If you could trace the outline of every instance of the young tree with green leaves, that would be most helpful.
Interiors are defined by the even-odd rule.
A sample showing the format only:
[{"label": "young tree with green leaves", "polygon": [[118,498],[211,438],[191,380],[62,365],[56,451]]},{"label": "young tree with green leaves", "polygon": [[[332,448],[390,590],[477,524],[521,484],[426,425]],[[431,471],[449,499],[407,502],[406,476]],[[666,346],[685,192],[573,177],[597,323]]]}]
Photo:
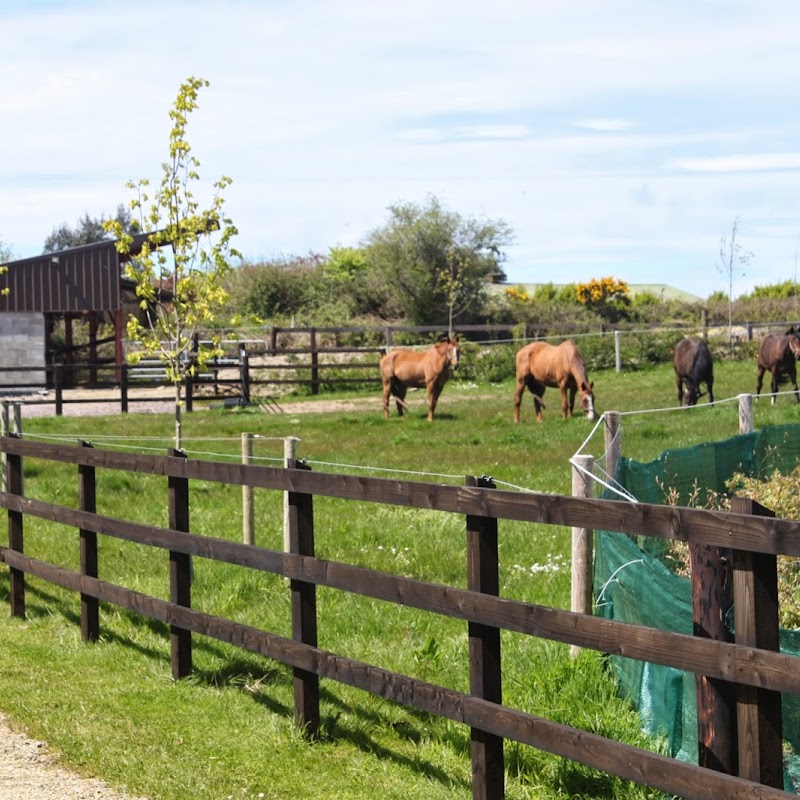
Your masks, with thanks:
[{"label": "young tree with green leaves", "polygon": [[196,347],[195,334],[213,320],[227,297],[222,283],[232,268],[229,259],[242,256],[230,244],[237,231],[231,220],[223,214],[223,192],[232,181],[224,176],[215,181],[207,208],[202,208],[193,191],[194,184],[199,180],[199,162],[193,155],[186,136],[189,115],[198,107],[197,98],[200,89],[209,85],[205,79],[189,77],[181,86],[169,115],[172,123],[169,138],[169,157],[162,165],[161,182],[151,196],[147,179],[127,183],[127,187],[136,193],[129,206],[138,217],[143,234],[140,249],[134,249],[134,237],[125,230],[120,220],[105,221],[104,226],[117,240],[117,251],[130,258],[125,264],[125,275],[135,281],[142,314],[130,318],[127,329],[129,337],[140,344],[141,350],[127,356],[131,364],[156,355],[165,366],[168,379],[175,386],[175,448],[182,449],[182,389],[186,378],[204,369],[209,359],[221,354],[219,336]]}]

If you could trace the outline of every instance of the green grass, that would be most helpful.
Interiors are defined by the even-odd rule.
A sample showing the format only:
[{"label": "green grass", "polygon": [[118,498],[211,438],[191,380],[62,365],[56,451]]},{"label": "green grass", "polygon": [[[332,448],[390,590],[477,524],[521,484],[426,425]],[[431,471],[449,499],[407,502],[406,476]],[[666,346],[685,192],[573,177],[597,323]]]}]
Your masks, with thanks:
[{"label": "green grass", "polygon": [[[58,749],[66,763],[156,800],[217,800],[230,797],[471,798],[468,729],[417,713],[327,680],[322,683],[322,739],[306,743],[293,722],[292,675],[286,667],[201,637],[195,637],[195,675],[179,684],[171,681],[168,632],[164,626],[104,604],[101,611],[102,639],[91,647],[80,642],[78,597],[31,579],[25,622],[0,614],[0,707],[18,724]],[[561,420],[557,391],[547,390],[543,425],[534,423],[531,397],[527,396],[520,425],[512,423],[513,385],[475,386],[454,380],[445,387],[434,424],[427,423],[422,392],[410,395],[412,410],[407,420],[383,420],[378,393],[366,411],[294,414],[294,400],[281,401],[288,413],[279,416],[251,410],[203,410],[184,418],[188,457],[240,459],[242,431],[254,432],[257,463],[280,464],[285,436],[298,436],[297,454],[317,470],[460,484],[466,475],[491,475],[501,484],[568,495],[571,484],[570,457],[578,450],[602,456],[602,434],[583,418]],[[317,498],[314,505],[317,555],[426,580],[465,586],[464,519],[452,515]],[[466,626],[456,621],[324,589],[318,591],[321,647],[463,691],[468,687]],[[660,748],[640,733],[637,715],[616,694],[601,656],[588,651],[571,660],[565,646],[512,634],[503,634],[504,699],[509,705],[642,747]],[[599,409],[622,411],[623,455],[646,462],[666,449],[734,436],[738,431],[738,403],[720,401],[754,389],[754,364],[726,362],[716,365],[715,407],[633,413],[646,409],[675,409],[676,393],[671,368],[593,374]],[[568,609],[570,530],[562,527],[500,523],[501,590],[503,595]],[[192,602],[201,609],[286,635],[290,632],[289,596],[282,579],[196,559]],[[645,798],[658,794],[520,745],[506,744],[508,798]],[[172,443],[173,419],[159,415],[25,419],[24,434],[165,453]],[[166,524],[167,482],[153,477],[98,470],[98,512],[155,524]],[[100,577],[161,597],[169,596],[165,553],[101,536]],[[191,486],[191,528],[197,533],[241,540],[241,488],[194,482]],[[79,561],[76,531],[30,519],[25,528],[25,552],[74,569]],[[27,495],[75,506],[77,498],[76,468],[26,460],[25,487]],[[270,548],[282,548],[282,498],[279,493],[256,490],[256,543]],[[754,405],[756,426],[800,421],[800,407],[785,395],[774,406],[764,399]],[[0,569],[0,603],[8,603],[8,575]]]}]

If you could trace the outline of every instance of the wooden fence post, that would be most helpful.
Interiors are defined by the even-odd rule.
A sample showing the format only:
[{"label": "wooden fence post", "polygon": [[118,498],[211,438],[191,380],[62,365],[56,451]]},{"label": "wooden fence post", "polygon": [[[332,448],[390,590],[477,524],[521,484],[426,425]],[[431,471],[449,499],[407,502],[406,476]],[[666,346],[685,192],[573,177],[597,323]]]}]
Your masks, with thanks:
[{"label": "wooden fence post", "polygon": [[[587,615],[592,613],[593,545],[593,530],[589,528],[572,527],[571,611]],[[594,495],[592,476],[594,458],[590,455],[578,455],[573,457],[572,486],[572,493],[574,497],[590,498]],[[579,646],[571,645],[570,652],[574,657],[580,652]]]},{"label": "wooden fence post", "polygon": [[[284,552],[290,552],[290,492],[284,493],[284,521],[283,538]],[[288,469],[296,461],[296,445],[299,440],[295,437],[284,437],[284,467]]]},{"label": "wooden fence post", "polygon": [[603,414],[604,424],[605,471],[611,479],[615,478],[617,467],[621,457],[622,447],[621,416],[619,411],[608,411]]},{"label": "wooden fence post", "polygon": [[[254,504],[253,502],[254,492],[253,486],[243,483],[242,488],[243,535],[243,543],[249,545],[255,545],[254,528]],[[251,463],[253,452],[253,433],[243,432],[241,436],[242,460],[242,465],[247,465]]]},{"label": "wooden fence post", "polygon": [[[80,546],[80,564],[81,574],[94,578],[98,578],[98,544],[96,532],[80,528],[79,532]],[[83,640],[89,642],[97,641],[99,637],[99,603],[98,598],[81,593],[81,632]],[[87,465],[79,465],[78,469],[79,489],[79,510],[92,513],[96,513],[96,472],[95,467]],[[81,447],[92,448],[90,442],[80,441]]]},{"label": "wooden fence post", "polygon": [[63,364],[55,364],[54,369],[55,408],[55,415],[60,417],[63,413],[63,395],[64,373],[64,368]]},{"label": "wooden fence post", "polygon": [[621,372],[622,363],[621,360],[621,332],[615,329],[614,334],[615,358],[615,370],[617,373]]},{"label": "wooden fence post", "polygon": [[[696,673],[697,720],[698,732],[698,762],[700,766],[733,775],[738,773],[738,752],[736,728],[736,693],[734,683]],[[691,572],[693,619],[693,632],[695,636],[722,641],[732,641],[726,624],[726,616],[733,602],[732,587],[731,550],[690,541],[689,548]]]},{"label": "wooden fence post", "polygon": [[240,349],[240,372],[241,394],[241,401],[244,406],[249,405],[251,401],[250,388],[249,356],[245,347],[243,345]]},{"label": "wooden fence post", "polygon": [[[779,650],[779,625],[777,559],[774,554],[735,550],[733,554],[733,585],[735,640],[737,644],[775,651]],[[782,732],[781,696],[779,692],[746,685],[737,685],[736,704],[737,708],[739,776],[772,787],[783,788]],[[771,517],[775,514],[751,499],[733,497],[731,501],[731,512]]]},{"label": "wooden fence post", "polygon": [[[316,585],[312,583],[292,578],[291,583],[292,631],[294,641],[317,647]],[[293,670],[294,685],[295,719],[309,738],[315,738],[319,735],[320,719],[319,696],[319,676],[296,666]],[[289,491],[288,495],[289,517],[289,552],[306,556],[314,556],[314,536],[313,495]],[[287,466],[291,469],[311,469],[308,465],[292,460]]]},{"label": "wooden fence post", "polygon": [[[12,616],[21,618],[25,618],[25,575],[23,571],[11,567],[10,572],[10,603]],[[6,467],[7,477],[7,490],[10,494],[23,495],[23,464],[21,456],[14,454],[8,454]],[[24,550],[23,521],[24,513],[8,509],[8,534],[9,548],[21,554]]]},{"label": "wooden fence post", "polygon": [[[170,550],[169,554],[170,572],[170,603],[191,607],[191,555]],[[169,528],[178,531],[189,532],[189,488],[188,479],[169,475],[168,482],[169,506]],[[172,674],[175,681],[192,673],[192,646],[191,631],[170,625],[170,633]],[[181,450],[171,449],[169,455],[175,458],[186,458]]]},{"label": "wooden fence post", "polygon": [[120,380],[121,402],[121,413],[128,413],[128,384],[129,374],[128,370],[129,368],[127,363],[123,362],[119,368]]},{"label": "wooden fence post", "polygon": [[[496,518],[466,515],[467,554],[467,589],[495,596],[499,595],[498,527]],[[502,703],[500,630],[492,626],[468,622],[470,664],[470,695],[498,704]],[[472,727],[471,744],[474,800],[500,800],[504,795],[503,738]],[[466,486],[494,489],[495,485],[489,478],[467,476]]]},{"label": "wooden fence post", "polygon": [[[0,436],[5,437],[9,436],[9,402],[4,400],[2,403],[2,409],[0,413]],[[4,451],[2,454],[2,462],[1,466],[2,470],[2,491],[7,491],[7,463],[8,459],[7,455]]]},{"label": "wooden fence post", "polygon": [[310,330],[311,367],[311,383],[312,395],[316,395],[319,394],[319,376],[318,361],[319,357],[317,347],[316,328],[312,327]]},{"label": "wooden fence post", "polygon": [[738,394],[739,404],[739,434],[747,434],[754,431],[753,402],[752,394]]}]

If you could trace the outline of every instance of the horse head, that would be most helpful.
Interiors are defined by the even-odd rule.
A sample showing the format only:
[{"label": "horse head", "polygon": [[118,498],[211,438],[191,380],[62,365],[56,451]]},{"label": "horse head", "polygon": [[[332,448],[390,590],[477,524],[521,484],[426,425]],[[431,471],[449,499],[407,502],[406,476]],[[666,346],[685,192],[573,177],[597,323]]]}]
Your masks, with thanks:
[{"label": "horse head", "polygon": [[594,421],[596,418],[596,413],[594,405],[593,382],[590,383],[582,382],[579,390],[580,394],[580,404],[582,409],[590,421]]},{"label": "horse head", "polygon": [[796,359],[800,359],[800,330],[793,325],[792,325],[786,334],[789,338],[789,346]]},{"label": "horse head", "polygon": [[448,363],[451,369],[455,369],[458,367],[459,359],[458,337],[455,337],[446,342],[446,354]]},{"label": "horse head", "polygon": [[696,405],[698,401],[703,395],[699,390],[699,387],[687,381],[684,386],[683,405],[688,406]]}]

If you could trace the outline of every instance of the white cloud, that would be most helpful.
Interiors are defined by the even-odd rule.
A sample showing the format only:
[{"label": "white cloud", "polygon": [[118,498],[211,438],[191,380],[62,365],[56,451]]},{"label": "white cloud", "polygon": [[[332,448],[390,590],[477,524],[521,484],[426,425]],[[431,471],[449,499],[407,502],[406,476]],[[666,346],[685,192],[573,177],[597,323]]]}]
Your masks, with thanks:
[{"label": "white cloud", "polygon": [[517,232],[506,267],[510,278],[537,280],[539,269],[571,280],[612,273],[632,282],[652,282],[665,273],[699,295],[716,288],[713,266],[719,239],[739,216],[743,244],[755,253],[760,284],[766,275],[780,279],[795,252],[800,202],[795,186],[800,115],[791,103],[800,57],[795,41],[800,9],[794,2],[713,4],[620,0],[599,5],[588,0],[467,2],[414,0],[390,5],[364,0],[299,0],[293,3],[141,1],[135,12],[118,0],[81,0],[65,3],[0,5],[4,44],[0,52],[0,182],[0,238],[23,256],[36,254],[54,225],[112,211],[129,196],[123,185],[129,178],[158,178],[167,143],[168,111],[181,81],[190,74],[210,79],[188,131],[204,180],[230,174],[229,209],[241,233],[238,247],[252,257],[325,250],[336,243],[357,244],[397,200],[421,201],[431,193],[458,213],[507,219]]}]

